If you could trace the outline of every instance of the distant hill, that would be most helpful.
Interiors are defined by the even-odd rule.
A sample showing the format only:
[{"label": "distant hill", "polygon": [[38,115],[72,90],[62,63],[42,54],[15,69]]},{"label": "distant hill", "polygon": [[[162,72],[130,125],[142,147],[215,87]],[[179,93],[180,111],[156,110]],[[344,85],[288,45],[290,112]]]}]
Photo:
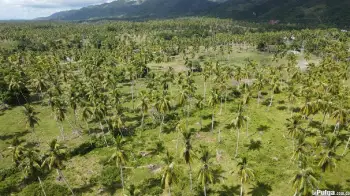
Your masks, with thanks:
[{"label": "distant hill", "polygon": [[202,15],[229,18],[240,20],[265,21],[272,20],[279,20],[282,22],[305,23],[321,23],[336,24],[346,26],[350,26],[350,0],[118,0],[110,3],[86,7],[78,10],[74,10],[59,12],[48,17],[38,18],[41,20],[81,20],[104,19],[120,19],[165,18],[183,16],[189,16]]}]

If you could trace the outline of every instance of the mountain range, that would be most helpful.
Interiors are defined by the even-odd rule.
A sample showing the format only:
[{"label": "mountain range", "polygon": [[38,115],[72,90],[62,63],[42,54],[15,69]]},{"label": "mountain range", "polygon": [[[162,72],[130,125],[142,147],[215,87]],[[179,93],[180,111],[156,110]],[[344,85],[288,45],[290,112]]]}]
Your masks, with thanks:
[{"label": "mountain range", "polygon": [[42,20],[76,20],[80,21],[85,20],[114,19],[137,20],[141,20],[159,18],[170,18],[188,16],[208,16],[224,18],[231,18],[237,20],[262,21],[277,20],[282,22],[303,23],[334,24],[344,26],[350,26],[350,0],[117,0],[112,2],[99,5],[85,7],[78,10],[72,10],[55,13],[50,16],[37,19]]}]

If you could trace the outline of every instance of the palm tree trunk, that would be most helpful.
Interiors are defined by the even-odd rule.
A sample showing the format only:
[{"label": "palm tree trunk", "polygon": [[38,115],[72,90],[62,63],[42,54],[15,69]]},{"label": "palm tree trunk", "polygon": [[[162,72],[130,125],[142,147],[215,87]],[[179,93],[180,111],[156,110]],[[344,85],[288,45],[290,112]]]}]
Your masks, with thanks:
[{"label": "palm tree trunk", "polygon": [[61,135],[63,141],[65,141],[64,130],[62,122],[59,123],[59,124]]},{"label": "palm tree trunk", "polygon": [[132,100],[132,108],[134,111],[134,80],[132,80],[131,88]]},{"label": "palm tree trunk", "polygon": [[164,114],[162,114],[162,119],[160,127],[159,137],[160,139],[161,134],[163,130],[162,131],[164,120]]},{"label": "palm tree trunk", "polygon": [[188,125],[189,113],[190,108],[189,107],[189,101],[188,99],[187,109],[186,113],[187,111],[186,124],[186,131],[188,129]]},{"label": "palm tree trunk", "polygon": [[248,134],[249,124],[247,119],[246,124],[246,137],[248,137]]},{"label": "palm tree trunk", "polygon": [[123,194],[123,196],[125,191],[124,184],[123,172],[123,168],[121,164],[120,166],[120,171],[122,184]]},{"label": "palm tree trunk", "polygon": [[104,128],[101,122],[100,123],[100,129],[101,129],[104,140],[107,147],[109,147],[104,133]]},{"label": "palm tree trunk", "polygon": [[241,179],[241,181],[240,194],[240,196],[243,196],[243,183]]},{"label": "palm tree trunk", "polygon": [[204,184],[203,188],[204,192],[204,196],[206,196],[207,195],[206,190],[206,184]]},{"label": "palm tree trunk", "polygon": [[236,148],[235,154],[234,158],[236,158],[238,154],[238,148],[239,140],[240,132],[239,134],[240,130],[238,128],[237,131],[237,135]]},{"label": "palm tree trunk", "polygon": [[218,134],[218,143],[221,143],[221,129],[219,129]]},{"label": "palm tree trunk", "polygon": [[226,112],[227,98],[228,94],[227,96],[228,92],[227,94],[227,89],[226,89],[224,103],[224,114]]},{"label": "palm tree trunk", "polygon": [[41,180],[39,176],[37,177],[40,185],[43,193],[44,195],[45,196],[46,196],[46,193],[43,187],[42,181]]},{"label": "palm tree trunk", "polygon": [[189,168],[190,170],[189,174],[190,178],[190,189],[192,192],[193,187],[192,176],[192,169],[191,164],[189,164]]},{"label": "palm tree trunk", "polygon": [[270,103],[268,109],[269,110],[272,105],[273,101],[273,96],[274,98],[273,93],[270,99]]},{"label": "palm tree trunk", "polygon": [[223,114],[222,113],[222,108],[223,104],[222,97],[220,99],[220,110],[219,115]]},{"label": "palm tree trunk", "polygon": [[204,81],[204,93],[203,97],[204,99],[204,103],[206,100],[206,81]]},{"label": "palm tree trunk", "polygon": [[[144,128],[144,112],[142,112],[142,119],[141,119],[141,131],[143,131]],[[142,132],[141,133],[142,133]]]},{"label": "palm tree trunk", "polygon": [[214,108],[212,112],[212,117],[211,130],[213,133],[214,125]]},{"label": "palm tree trunk", "polygon": [[57,169],[57,173],[59,174],[59,177],[60,175],[67,186],[68,188],[71,192],[73,196],[75,195],[69,184],[65,178],[61,170],[59,169]]},{"label": "palm tree trunk", "polygon": [[258,90],[257,101],[258,107],[260,104],[260,96],[261,92],[259,91]]},{"label": "palm tree trunk", "polygon": [[349,138],[345,147],[344,151],[342,155],[343,157],[345,155],[348,148],[348,146],[350,142],[350,135]]},{"label": "palm tree trunk", "polygon": [[168,195],[171,196],[171,186],[169,184],[168,191]]}]

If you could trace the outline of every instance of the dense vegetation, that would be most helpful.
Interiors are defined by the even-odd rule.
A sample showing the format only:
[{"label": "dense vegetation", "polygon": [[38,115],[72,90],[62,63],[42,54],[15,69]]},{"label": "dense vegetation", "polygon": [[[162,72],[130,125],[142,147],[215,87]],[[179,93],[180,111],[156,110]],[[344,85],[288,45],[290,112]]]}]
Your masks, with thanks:
[{"label": "dense vegetation", "polygon": [[271,20],[278,20],[283,23],[295,23],[313,25],[329,25],[343,27],[349,27],[350,13],[350,2],[342,0],[255,0],[253,1],[243,0],[155,0],[119,0],[104,4],[86,7],[78,10],[71,10],[56,13],[48,17],[41,19],[58,20],[89,20],[112,19],[145,20],[145,19],[166,18],[189,16],[208,16],[224,18],[229,18],[237,20],[264,22]]},{"label": "dense vegetation", "polygon": [[311,29],[290,30],[290,26],[277,26],[272,30],[263,25],[233,22],[228,20],[201,18],[185,18],[176,20],[140,22],[104,22],[89,24],[61,23],[5,23],[0,25],[0,145],[1,149],[0,180],[0,195],[227,195],[311,195],[311,190],[322,189],[345,191],[350,189],[349,150],[350,135],[349,130],[350,111],[349,94],[350,38],[349,33],[335,29]]}]

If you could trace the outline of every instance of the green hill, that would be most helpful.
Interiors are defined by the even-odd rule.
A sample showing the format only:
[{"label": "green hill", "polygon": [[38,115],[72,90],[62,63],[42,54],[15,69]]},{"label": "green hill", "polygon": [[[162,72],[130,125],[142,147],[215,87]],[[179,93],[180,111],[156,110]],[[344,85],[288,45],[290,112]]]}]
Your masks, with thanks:
[{"label": "green hill", "polygon": [[56,13],[48,17],[39,18],[43,20],[80,20],[103,19],[136,19],[163,18],[202,15],[226,18],[232,18],[238,20],[265,21],[272,20],[280,20],[281,22],[304,23],[336,24],[347,27],[350,20],[350,1],[338,0],[246,0],[190,0],[118,0],[112,2],[99,5],[86,7],[78,10],[73,10]]}]

